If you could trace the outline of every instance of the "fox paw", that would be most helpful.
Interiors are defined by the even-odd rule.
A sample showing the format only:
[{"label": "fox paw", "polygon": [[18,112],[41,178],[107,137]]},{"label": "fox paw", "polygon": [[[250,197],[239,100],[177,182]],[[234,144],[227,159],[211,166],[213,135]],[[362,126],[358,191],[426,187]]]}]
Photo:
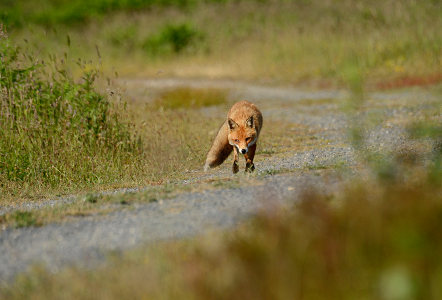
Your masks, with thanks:
[{"label": "fox paw", "polygon": [[208,164],[207,162],[204,166],[204,172],[207,172],[210,168],[209,162]]},{"label": "fox paw", "polygon": [[245,171],[249,173],[253,172],[255,169],[255,167],[253,163],[246,163],[246,167]]},{"label": "fox paw", "polygon": [[235,173],[233,174],[238,173],[239,169],[238,163],[236,163],[234,161],[232,168],[232,172]]}]

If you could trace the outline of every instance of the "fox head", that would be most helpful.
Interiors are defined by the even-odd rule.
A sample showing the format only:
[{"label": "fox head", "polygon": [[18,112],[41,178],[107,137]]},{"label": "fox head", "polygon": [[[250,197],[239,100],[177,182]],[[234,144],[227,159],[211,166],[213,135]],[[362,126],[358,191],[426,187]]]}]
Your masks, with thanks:
[{"label": "fox head", "polygon": [[249,147],[255,144],[257,139],[257,132],[254,126],[253,116],[252,116],[246,120],[244,124],[239,124],[229,118],[228,121],[229,128],[229,132],[228,136],[229,144],[237,148],[240,153],[245,154],[248,152]]}]

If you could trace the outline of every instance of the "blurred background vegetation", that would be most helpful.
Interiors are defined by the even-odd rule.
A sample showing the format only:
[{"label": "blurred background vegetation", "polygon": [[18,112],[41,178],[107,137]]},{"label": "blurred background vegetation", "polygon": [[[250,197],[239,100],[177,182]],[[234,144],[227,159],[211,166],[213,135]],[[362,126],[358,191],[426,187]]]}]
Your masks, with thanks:
[{"label": "blurred background vegetation", "polygon": [[441,11],[440,2],[435,0],[415,1],[410,0],[394,1],[357,1],[353,0],[335,1],[305,0],[294,1],[280,0],[129,0],[122,1],[112,0],[43,0],[38,2],[22,0],[15,1],[7,0],[0,4],[0,22],[4,23],[12,39],[19,44],[35,47],[41,55],[57,52],[61,54],[67,51],[67,38],[70,56],[97,61],[97,47],[100,51],[102,68],[107,71],[118,70],[119,75],[134,76],[154,76],[217,77],[326,86],[346,83],[342,73],[351,65],[357,63],[368,83],[383,88],[405,85],[433,83],[441,80]]}]

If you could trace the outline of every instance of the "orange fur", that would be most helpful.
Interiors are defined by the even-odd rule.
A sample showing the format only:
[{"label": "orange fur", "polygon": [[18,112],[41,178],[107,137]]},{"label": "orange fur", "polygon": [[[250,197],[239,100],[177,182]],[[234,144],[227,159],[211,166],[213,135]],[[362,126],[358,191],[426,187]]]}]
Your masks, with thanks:
[{"label": "orange fur", "polygon": [[250,172],[254,170],[253,160],[256,149],[256,144],[262,127],[263,121],[262,115],[258,108],[253,104],[247,101],[241,101],[234,104],[227,114],[227,119],[222,125],[207,155],[205,166],[205,170],[215,167],[223,163],[233,150],[234,154],[233,173],[238,172],[238,155],[243,153],[246,160],[246,171]]}]

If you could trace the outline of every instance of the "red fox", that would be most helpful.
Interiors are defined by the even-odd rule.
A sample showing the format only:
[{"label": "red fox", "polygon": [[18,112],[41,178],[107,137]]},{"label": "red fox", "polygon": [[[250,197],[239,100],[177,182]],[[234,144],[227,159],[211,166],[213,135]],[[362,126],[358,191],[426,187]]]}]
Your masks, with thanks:
[{"label": "red fox", "polygon": [[246,162],[245,172],[251,172],[255,169],[253,161],[257,145],[257,141],[263,124],[263,118],[261,113],[255,105],[247,101],[241,101],[234,104],[228,112],[227,119],[222,125],[208,153],[204,169],[207,171],[209,167],[212,168],[222,164],[234,149],[234,159],[232,168],[233,174],[239,171],[238,161],[240,153],[244,155]]}]

